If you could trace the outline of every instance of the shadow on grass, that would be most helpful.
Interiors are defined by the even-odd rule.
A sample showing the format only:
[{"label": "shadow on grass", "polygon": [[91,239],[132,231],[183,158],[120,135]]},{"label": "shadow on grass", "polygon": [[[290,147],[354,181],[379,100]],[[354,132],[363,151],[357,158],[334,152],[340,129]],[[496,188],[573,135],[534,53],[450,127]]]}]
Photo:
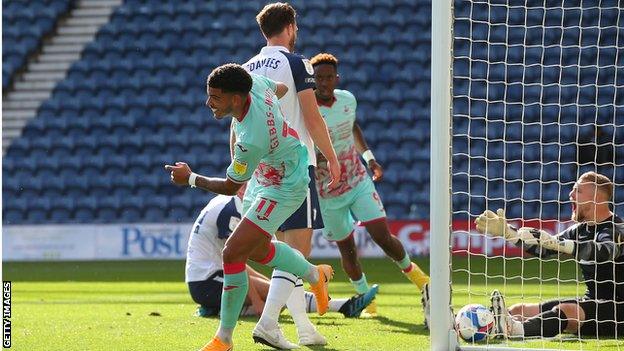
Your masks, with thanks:
[{"label": "shadow on grass", "polygon": [[424,324],[409,323],[391,319],[387,317],[383,316],[378,316],[373,319],[385,325],[386,325],[398,328],[403,330],[397,330],[396,332],[409,334],[412,335],[429,335],[429,330],[425,328]]}]

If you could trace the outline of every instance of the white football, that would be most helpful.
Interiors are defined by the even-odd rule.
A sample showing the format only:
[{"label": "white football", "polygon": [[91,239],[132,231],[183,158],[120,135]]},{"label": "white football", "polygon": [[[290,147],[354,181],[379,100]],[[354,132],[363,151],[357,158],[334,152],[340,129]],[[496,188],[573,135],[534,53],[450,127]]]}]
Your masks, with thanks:
[{"label": "white football", "polygon": [[470,304],[463,307],[457,314],[455,318],[455,328],[461,338],[466,341],[475,342],[485,340],[494,327],[494,315],[489,309],[482,305],[478,304]]}]

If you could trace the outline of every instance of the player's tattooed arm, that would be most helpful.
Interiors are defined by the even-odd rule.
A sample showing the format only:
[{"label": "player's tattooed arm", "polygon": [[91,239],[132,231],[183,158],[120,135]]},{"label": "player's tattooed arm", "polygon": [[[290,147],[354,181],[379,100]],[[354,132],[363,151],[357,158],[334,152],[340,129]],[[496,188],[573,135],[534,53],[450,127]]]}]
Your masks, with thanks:
[{"label": "player's tattooed arm", "polygon": [[183,162],[176,162],[175,165],[165,165],[165,169],[171,172],[171,181],[175,184],[181,186],[187,186],[187,185],[200,188],[204,190],[219,194],[234,196],[244,183],[237,183],[228,178],[207,177],[193,173],[188,165]]}]

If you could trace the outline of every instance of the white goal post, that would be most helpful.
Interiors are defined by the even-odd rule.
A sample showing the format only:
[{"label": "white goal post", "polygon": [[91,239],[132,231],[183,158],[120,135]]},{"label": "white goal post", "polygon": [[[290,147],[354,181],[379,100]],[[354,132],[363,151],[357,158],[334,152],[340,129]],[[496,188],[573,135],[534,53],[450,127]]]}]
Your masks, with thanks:
[{"label": "white goal post", "polygon": [[[489,306],[489,289],[504,289],[514,303],[526,298],[528,302],[537,303],[552,299],[583,297],[585,288],[577,262],[569,256],[549,260],[532,257],[502,240],[495,240],[475,232],[472,222],[483,211],[504,208],[513,224],[529,223],[553,234],[570,225],[570,207],[568,195],[578,176],[588,170],[604,174],[612,180],[616,188],[613,204],[616,213],[622,203],[620,185],[624,183],[624,162],[618,159],[618,152],[624,152],[624,0],[431,0],[431,17],[430,260],[430,338],[432,351],[465,350],[562,350],[566,349],[593,350],[607,344],[611,349],[624,350],[623,336],[604,343],[600,337],[588,341],[575,334],[551,339],[535,337],[512,342],[502,341],[465,342],[459,339],[449,310],[472,302]],[[454,252],[463,254],[467,267],[454,267]],[[466,278],[453,287],[453,279],[459,275]],[[459,239],[466,246],[456,248]],[[453,301],[453,295],[462,299]]]},{"label": "white goal post", "polygon": [[430,329],[431,351],[445,351],[454,350],[457,345],[457,336],[453,329],[448,311],[451,298],[450,256],[451,220],[451,130],[452,106],[452,0],[432,0],[431,53],[431,121],[430,215],[430,299],[431,306]]}]

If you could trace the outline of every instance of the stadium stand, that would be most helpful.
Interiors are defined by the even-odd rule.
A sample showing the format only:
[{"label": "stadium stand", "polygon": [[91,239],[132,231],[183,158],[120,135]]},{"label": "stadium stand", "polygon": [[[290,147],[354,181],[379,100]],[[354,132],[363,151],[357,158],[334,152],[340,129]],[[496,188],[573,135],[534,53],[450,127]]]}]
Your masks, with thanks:
[{"label": "stadium stand", "polygon": [[[115,10],[109,22],[100,29],[95,40],[86,47],[80,60],[71,66],[66,79],[57,85],[50,99],[43,103],[36,116],[8,148],[3,168],[4,175],[3,195],[13,200],[4,202],[5,223],[155,222],[190,221],[212,195],[173,187],[162,165],[183,159],[201,173],[221,175],[229,161],[227,123],[215,121],[205,106],[205,78],[212,68],[225,62],[244,62],[265,44],[255,22],[255,14],[264,5],[263,1],[233,2],[128,0]],[[382,189],[392,218],[427,217],[426,194],[416,197],[420,202],[414,207],[409,194],[403,195],[401,190],[427,192],[426,177],[410,177],[400,172],[418,170],[419,176],[428,172],[428,155],[402,150],[397,159],[391,159],[403,139],[411,141],[408,145],[423,147],[428,143],[428,53],[414,53],[413,46],[429,46],[427,6],[406,1],[375,1],[336,3],[328,1],[294,1],[299,14],[299,51],[309,57],[326,50],[335,53],[342,62],[342,87],[353,91],[360,101],[359,118],[373,144],[379,144],[379,157],[387,167],[387,182]],[[400,140],[395,133],[376,134],[375,129],[403,131]],[[422,10],[422,17],[414,18],[405,14]],[[414,81],[422,94],[411,94]],[[412,34],[395,37],[396,32]]]},{"label": "stadium stand", "polygon": [[[163,164],[183,159],[201,174],[220,175],[228,164],[228,123],[214,120],[205,105],[205,78],[212,68],[225,62],[244,62],[265,44],[254,17],[265,1],[254,0],[241,2],[126,0],[113,14],[57,87],[19,137],[11,144],[3,161],[4,195],[4,223],[157,222],[190,221],[211,196],[193,189],[181,189],[171,185]],[[298,51],[309,57],[326,50],[340,58],[341,87],[352,91],[358,99],[358,118],[376,154],[386,169],[385,180],[378,187],[391,219],[428,219],[429,159],[430,1],[309,1],[297,0],[299,34]],[[562,116],[562,120],[593,122],[596,115],[600,124],[613,117],[613,111],[584,109],[580,112],[570,107],[543,110],[485,101],[485,97],[513,102],[524,96],[539,99],[540,89],[519,90],[508,85],[504,98],[481,82],[455,79],[455,97],[455,112],[480,117],[469,124],[463,118],[453,128],[481,135],[526,141],[552,138],[548,128],[504,129],[501,123],[486,123],[486,118],[524,118],[542,121],[544,115]],[[471,210],[476,213],[486,208],[476,195],[487,193],[502,197],[504,187],[516,187],[516,182],[504,182],[504,178],[536,177],[542,180],[563,179],[577,171],[568,163],[558,168],[547,167],[537,173],[527,165],[509,164],[505,175],[496,167],[479,167],[476,159],[469,170],[467,158],[455,157],[454,172],[466,171],[461,177],[498,174],[499,180],[470,182]],[[563,124],[559,127],[566,140],[558,148],[546,151],[545,158],[562,156],[574,162],[576,126]],[[544,192],[529,184],[524,187],[524,199],[557,197],[567,200],[566,187],[546,187]],[[540,206],[528,200],[521,207],[523,217],[556,217],[558,206]],[[474,57],[498,54],[499,47],[456,42],[456,57],[472,49]],[[543,76],[510,69],[508,79],[545,79],[557,76],[556,67],[544,69]],[[458,61],[455,68],[456,76],[475,78],[488,73],[480,66],[469,67]],[[525,54],[511,50],[508,60],[515,62],[538,62],[543,55],[529,50]],[[489,35],[481,26],[470,30],[459,25],[454,29],[459,36],[471,36],[474,42]],[[488,147],[488,156],[502,159],[515,151],[501,147]],[[606,86],[606,93],[622,102],[622,82]],[[468,198],[457,193],[452,200],[455,211],[468,208]],[[578,101],[592,103],[597,96],[583,90]],[[473,156],[487,151],[477,141],[470,146]],[[562,79],[577,79],[577,72],[564,71]],[[514,30],[509,31],[509,40],[525,35]],[[457,143],[456,152],[467,151],[469,146]],[[616,181],[624,181],[624,174],[617,173]],[[622,143],[623,135],[614,135],[616,142]],[[493,9],[491,17],[504,15]],[[5,16],[16,16],[10,7]],[[459,6],[457,14],[470,10]],[[560,97],[576,99],[576,93]],[[569,40],[579,40],[577,31]],[[597,53],[587,52],[589,61]]]},{"label": "stadium stand", "polygon": [[3,60],[2,69],[3,82],[2,80],[3,91],[7,89],[13,78],[15,73],[25,65],[28,56],[38,49],[43,37],[53,31],[60,15],[69,10],[71,4],[71,0],[45,0],[19,1],[3,0],[2,4],[3,8],[3,49],[2,56]]}]

